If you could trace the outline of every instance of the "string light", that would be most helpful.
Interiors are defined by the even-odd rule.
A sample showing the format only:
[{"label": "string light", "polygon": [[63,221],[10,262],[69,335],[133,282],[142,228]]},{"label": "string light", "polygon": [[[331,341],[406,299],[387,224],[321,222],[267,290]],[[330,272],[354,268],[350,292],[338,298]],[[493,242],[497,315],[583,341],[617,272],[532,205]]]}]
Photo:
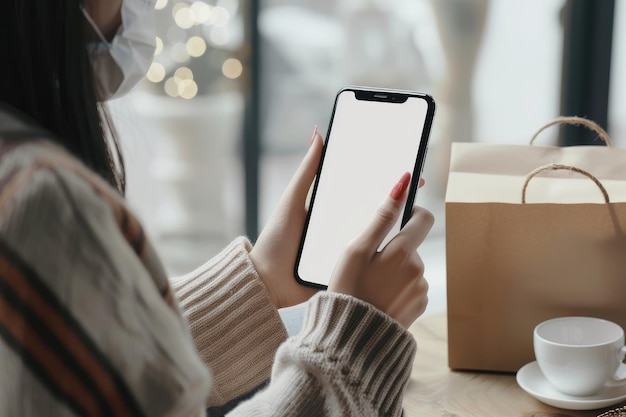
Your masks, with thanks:
[{"label": "string light", "polygon": [[170,97],[180,97],[186,99],[192,99],[198,94],[198,85],[193,79],[193,73],[188,67],[180,67],[175,71],[174,75],[167,80],[164,85],[164,90]]},{"label": "string light", "polygon": [[201,37],[197,36],[194,36],[187,40],[186,49],[188,54],[193,57],[198,57],[202,56],[205,52],[207,47],[205,40]]},{"label": "string light", "polygon": [[[171,13],[174,23],[169,25],[161,36],[156,38],[155,55],[167,55],[158,59],[162,62],[177,63],[181,64],[172,75],[161,62],[154,62],[149,69],[147,78],[154,83],[163,83],[164,93],[171,97],[190,99],[196,97],[199,91],[199,85],[187,63],[191,58],[199,58],[206,54],[210,44],[221,48],[231,42],[231,18],[236,14],[239,4],[238,0],[218,0],[217,5],[207,4],[205,0],[158,0],[155,6],[157,10],[167,9],[166,13]],[[243,64],[237,59],[231,58],[225,60],[222,65],[222,75],[229,79],[239,78],[243,72]],[[196,29],[199,24],[203,27]]]},{"label": "string light", "polygon": [[186,6],[179,8],[176,12],[174,16],[175,21],[178,26],[184,29],[189,29],[194,25],[195,21],[193,13],[189,7]]},{"label": "string light", "polygon": [[175,18],[176,14],[181,10],[190,7],[185,3],[179,2],[173,5],[171,12],[173,17]]},{"label": "string light", "polygon": [[161,38],[157,36],[156,39],[156,46],[154,54],[156,56],[160,54],[163,50],[164,45],[162,40]]},{"label": "string light", "polygon": [[191,5],[191,9],[193,13],[195,20],[196,24],[203,24],[207,22],[211,16],[211,12],[212,6],[209,5],[201,1],[196,1]]},{"label": "string light", "polygon": [[193,80],[193,73],[190,68],[184,67],[180,67],[175,71],[174,75],[174,79],[178,82],[186,80]]},{"label": "string light", "polygon": [[196,96],[198,91],[198,87],[196,83],[192,80],[183,80],[178,83],[178,92],[179,96],[185,99],[191,99]]},{"label": "string light", "polygon": [[172,97],[178,97],[178,86],[176,81],[174,77],[168,78],[164,85],[164,90],[168,96]]},{"label": "string light", "polygon": [[147,76],[148,80],[154,83],[158,83],[162,81],[165,77],[166,72],[164,67],[162,64],[154,62],[155,63],[152,63],[148,71]]},{"label": "string light", "polygon": [[241,76],[243,69],[243,65],[238,59],[234,58],[229,58],[223,63],[222,68],[222,72],[224,76],[230,79],[235,79]]}]

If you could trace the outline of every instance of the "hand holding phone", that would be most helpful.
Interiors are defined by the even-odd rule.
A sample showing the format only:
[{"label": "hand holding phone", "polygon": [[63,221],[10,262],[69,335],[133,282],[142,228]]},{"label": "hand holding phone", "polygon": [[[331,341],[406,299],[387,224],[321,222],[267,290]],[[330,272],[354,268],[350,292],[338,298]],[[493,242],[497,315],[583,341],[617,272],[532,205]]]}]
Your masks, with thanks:
[{"label": "hand holding phone", "polygon": [[400,203],[402,214],[379,243],[378,250],[382,249],[409,220],[426,154],[428,139],[434,113],[434,102],[431,97],[421,93],[354,87],[349,87],[341,90],[337,95],[321,162],[318,170],[295,267],[295,276],[300,283],[317,288],[326,288],[339,259],[355,236],[366,227],[375,214],[380,202],[403,172],[411,172],[411,181]]},{"label": "hand holding phone", "polygon": [[278,308],[289,307],[306,301],[318,291],[314,288],[308,287],[299,284],[293,277],[293,265],[295,264],[302,232],[307,214],[307,197],[315,178],[320,161],[323,147],[323,139],[315,127],[312,138],[306,138],[309,143],[309,148],[300,165],[282,195],[278,204],[254,245],[249,254],[254,268],[263,282],[274,305]]},{"label": "hand holding phone", "polygon": [[415,207],[409,220],[405,226],[380,252],[378,248],[400,216],[406,195],[410,177],[406,173],[379,206],[374,217],[362,232],[350,243],[341,257],[333,273],[328,290],[353,296],[369,303],[393,318],[407,329],[425,310],[428,302],[427,294],[428,284],[423,275],[424,265],[416,250],[431,229],[434,219],[430,212],[420,207]]}]

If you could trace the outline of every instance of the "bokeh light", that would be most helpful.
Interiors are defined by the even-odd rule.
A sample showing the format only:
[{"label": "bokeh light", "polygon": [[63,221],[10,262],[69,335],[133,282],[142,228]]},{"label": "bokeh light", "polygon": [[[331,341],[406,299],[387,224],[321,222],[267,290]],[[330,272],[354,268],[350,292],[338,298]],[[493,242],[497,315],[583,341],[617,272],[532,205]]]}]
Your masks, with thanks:
[{"label": "bokeh light", "polygon": [[186,49],[188,54],[193,57],[199,57],[203,55],[206,51],[207,47],[205,40],[201,37],[197,36],[194,36],[187,40]]},{"label": "bokeh light", "polygon": [[193,80],[193,73],[190,68],[184,67],[180,67],[175,71],[174,75],[174,79],[178,82],[185,80]]},{"label": "bokeh light", "polygon": [[161,38],[157,36],[156,39],[156,46],[154,54],[156,56],[160,54],[163,50],[164,45],[162,40]]},{"label": "bokeh light", "polygon": [[181,10],[189,7],[186,3],[182,2],[177,2],[179,3],[174,4],[171,11],[173,17],[175,18],[177,13]]},{"label": "bokeh light", "polygon": [[185,99],[191,99],[196,96],[198,91],[198,87],[196,83],[192,80],[186,79],[188,80],[183,80],[178,83],[178,95]]},{"label": "bokeh light", "polygon": [[162,64],[154,62],[155,63],[152,63],[148,71],[147,76],[148,80],[154,83],[158,83],[162,81],[165,77],[165,73],[166,73],[164,66]]},{"label": "bokeh light", "polygon": [[178,26],[184,29],[189,29],[194,25],[195,21],[193,13],[189,7],[185,6],[186,7],[179,8],[176,12],[174,16],[175,21]]},{"label": "bokeh light", "polygon": [[223,63],[222,68],[222,72],[224,76],[230,79],[235,79],[241,76],[243,69],[243,65],[238,59],[234,58],[229,58]]},{"label": "bokeh light", "polygon": [[216,48],[217,62],[222,62],[222,76],[231,79],[238,79],[243,74],[243,65],[238,59],[218,58],[224,49],[234,49],[237,45],[230,45],[237,40],[238,20],[233,20],[239,7],[239,0],[157,0],[156,9],[162,11],[169,22],[156,39],[155,56],[159,56],[151,66],[147,77],[151,82],[162,84],[165,94],[171,97],[190,99],[197,96],[200,89],[207,81],[202,67],[195,68],[196,74],[189,68],[195,65],[193,59],[204,57]]},{"label": "bokeh light", "polygon": [[193,13],[196,24],[203,24],[207,22],[211,16],[211,12],[212,6],[209,5],[201,1],[196,1],[191,5],[191,9]]},{"label": "bokeh light", "polygon": [[171,77],[166,81],[164,85],[164,89],[165,93],[171,97],[178,97],[178,86],[176,81],[174,77]]},{"label": "bokeh light", "polygon": [[155,7],[156,10],[160,10],[164,9],[167,5],[168,4],[168,0],[157,0]]},{"label": "bokeh light", "polygon": [[174,75],[167,80],[164,85],[164,89],[167,94],[172,97],[180,97],[186,99],[193,99],[198,93],[198,85],[193,79],[193,73],[188,67],[180,67],[175,71]]}]

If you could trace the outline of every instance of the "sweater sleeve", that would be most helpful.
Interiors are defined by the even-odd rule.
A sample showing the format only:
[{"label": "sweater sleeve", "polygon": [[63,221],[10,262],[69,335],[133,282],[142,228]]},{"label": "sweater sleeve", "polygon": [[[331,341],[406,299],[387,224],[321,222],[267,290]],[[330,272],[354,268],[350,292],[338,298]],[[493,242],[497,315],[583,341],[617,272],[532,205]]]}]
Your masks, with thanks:
[{"label": "sweater sleeve", "polygon": [[251,399],[241,404],[229,416],[399,416],[402,412],[402,400],[416,350],[415,340],[401,325],[369,304],[349,296],[330,293],[319,293],[309,301],[302,330],[297,336],[287,339],[284,326],[248,256],[251,245],[246,238],[238,238],[218,255],[189,275],[174,280],[173,285],[191,327],[193,337],[201,357],[211,370],[214,382],[208,406],[219,406],[246,393],[271,377],[269,385]]},{"label": "sweater sleeve", "polygon": [[[121,231],[110,205],[86,182],[73,173],[57,167],[27,165],[2,174],[3,185],[0,197],[0,416],[137,416],[186,417],[202,413],[210,381],[207,371],[198,357],[185,322],[175,308],[166,302],[142,262]],[[11,168],[8,161],[0,171]]]},{"label": "sweater sleeve", "polygon": [[200,356],[211,371],[213,384],[207,405],[211,407],[224,405],[230,401],[251,391],[269,379],[275,355],[278,348],[288,337],[281,319],[251,261],[248,254],[252,247],[247,238],[241,237],[234,241],[219,254],[188,275],[171,280],[184,314],[190,326],[193,338]]},{"label": "sweater sleeve", "polygon": [[395,321],[372,306],[355,298],[341,294],[319,293],[310,300],[302,331],[282,345],[278,352],[270,383],[266,389],[234,410],[229,416],[400,416],[402,412],[402,401],[416,349],[415,339]]}]

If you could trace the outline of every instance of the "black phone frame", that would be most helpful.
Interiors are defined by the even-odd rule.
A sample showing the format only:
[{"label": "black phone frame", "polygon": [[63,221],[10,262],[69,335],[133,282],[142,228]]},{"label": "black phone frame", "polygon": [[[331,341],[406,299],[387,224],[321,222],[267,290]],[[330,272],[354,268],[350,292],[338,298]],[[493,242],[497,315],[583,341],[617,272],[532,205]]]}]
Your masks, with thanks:
[{"label": "black phone frame", "polygon": [[354,92],[357,100],[375,101],[395,103],[405,103],[409,97],[415,97],[425,100],[427,104],[427,111],[417,156],[413,169],[406,202],[402,217],[401,229],[405,226],[411,216],[427,152],[429,139],[435,112],[435,102],[432,96],[425,93],[413,91],[357,86],[347,86],[340,89],[336,94],[329,124],[317,171],[308,209],[297,253],[294,269],[294,276],[299,284],[323,290],[327,289],[327,285],[320,284],[304,280],[298,275],[298,268],[301,258],[311,215],[324,162],[326,152],[338,101],[341,94],[347,91]]}]

